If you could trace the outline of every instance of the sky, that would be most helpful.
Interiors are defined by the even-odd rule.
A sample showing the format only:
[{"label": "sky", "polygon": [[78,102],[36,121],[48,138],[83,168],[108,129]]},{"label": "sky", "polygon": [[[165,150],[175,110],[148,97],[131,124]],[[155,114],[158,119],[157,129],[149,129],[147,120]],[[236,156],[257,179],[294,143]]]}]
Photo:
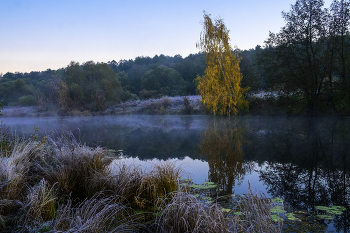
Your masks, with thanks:
[{"label": "sky", "polygon": [[[66,67],[72,60],[81,63],[92,60],[96,62],[103,62],[133,59],[138,56],[153,56],[163,54],[169,56],[179,54],[183,57],[199,52],[196,46],[203,28],[202,23],[204,10],[214,18],[221,17],[230,31],[231,45],[243,50],[253,48],[258,45],[264,46],[264,42],[268,37],[270,31],[277,33],[285,24],[281,15],[282,10],[288,12],[296,0],[170,0],[29,0],[0,0],[0,73],[42,71],[49,69],[57,69]],[[326,0],[324,6],[329,7],[332,0]]]}]

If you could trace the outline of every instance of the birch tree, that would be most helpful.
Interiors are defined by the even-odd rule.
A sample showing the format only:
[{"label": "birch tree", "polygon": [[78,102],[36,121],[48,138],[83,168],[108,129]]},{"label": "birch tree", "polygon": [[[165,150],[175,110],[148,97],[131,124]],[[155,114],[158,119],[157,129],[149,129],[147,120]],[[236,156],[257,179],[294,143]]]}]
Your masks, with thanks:
[{"label": "birch tree", "polygon": [[202,101],[210,110],[214,115],[217,114],[224,115],[237,114],[240,109],[248,109],[248,102],[241,96],[248,90],[241,87],[242,74],[239,67],[240,59],[238,55],[238,49],[232,52],[232,49],[230,44],[229,31],[224,24],[222,19],[218,18],[213,22],[209,15],[204,12],[203,32],[201,32],[200,41],[196,46],[205,54],[206,66],[205,74],[201,77],[198,75],[196,79],[197,84],[197,88],[201,96]]}]

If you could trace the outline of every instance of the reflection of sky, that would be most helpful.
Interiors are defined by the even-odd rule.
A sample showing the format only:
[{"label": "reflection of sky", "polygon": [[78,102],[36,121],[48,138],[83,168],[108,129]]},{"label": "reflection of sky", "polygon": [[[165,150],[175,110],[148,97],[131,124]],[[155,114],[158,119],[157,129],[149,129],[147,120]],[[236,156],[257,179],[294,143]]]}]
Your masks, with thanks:
[{"label": "reflection of sky", "polygon": [[248,173],[246,174],[242,183],[239,187],[234,188],[235,190],[235,192],[233,193],[241,195],[245,193],[248,193],[249,183],[250,183],[251,189],[255,195],[256,191],[260,196],[260,192],[262,192],[268,197],[270,197],[267,192],[266,188],[263,184],[263,183],[258,180],[260,180],[258,170],[260,170],[264,168],[264,166],[259,166],[259,165],[255,163],[253,169],[251,173]]},{"label": "reflection of sky", "polygon": [[[194,183],[202,184],[203,183],[208,180],[208,175],[209,167],[207,162],[196,159],[194,160],[188,157],[185,157],[185,158],[181,160],[177,159],[170,159],[166,161],[169,161],[174,162],[176,166],[181,166],[183,169],[185,174],[184,179],[191,178],[192,178]],[[153,159],[151,160],[141,160],[138,158],[126,158],[122,160],[126,162],[125,163],[130,165],[135,164],[141,165],[144,169],[149,170],[152,166],[152,165],[164,160]]]},{"label": "reflection of sky", "polygon": [[[192,159],[186,156],[183,160],[175,159],[170,159],[166,161],[174,162],[176,166],[180,166],[184,169],[185,175],[185,179],[187,178],[186,174],[188,174],[190,179],[191,177],[194,183],[201,184],[208,181],[208,176],[209,166],[207,162],[196,159]],[[263,192],[267,197],[271,197],[267,193],[266,189],[262,182],[259,181],[259,175],[258,171],[264,167],[255,164],[253,169],[251,173],[247,173],[244,178],[240,185],[234,186],[234,193],[240,195],[248,193],[249,182],[254,195],[257,192],[260,196],[260,192]],[[137,164],[142,166],[146,170],[151,169],[152,165],[164,160],[153,159],[151,160],[141,160],[138,158],[126,158],[122,160],[127,164]]]}]

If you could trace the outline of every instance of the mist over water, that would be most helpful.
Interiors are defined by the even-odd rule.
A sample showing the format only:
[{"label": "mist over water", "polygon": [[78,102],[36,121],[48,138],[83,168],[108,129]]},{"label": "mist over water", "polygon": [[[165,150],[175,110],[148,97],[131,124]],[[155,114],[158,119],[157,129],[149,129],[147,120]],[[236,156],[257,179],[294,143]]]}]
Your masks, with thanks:
[{"label": "mist over water", "polygon": [[3,123],[11,127],[11,131],[19,136],[33,134],[33,127],[38,126],[41,137],[52,132],[59,134],[71,130],[78,140],[91,146],[98,145],[111,149],[122,150],[128,162],[136,162],[146,167],[160,160],[170,160],[182,165],[186,171],[192,174],[195,184],[210,181],[217,183],[222,189],[223,194],[242,194],[248,192],[248,180],[253,191],[262,191],[269,197],[282,197],[294,210],[312,210],[316,205],[327,206],[338,205],[343,206],[348,210],[343,215],[334,219],[328,226],[328,230],[332,229],[342,232],[347,232],[350,228],[349,212],[350,208],[350,118],[268,117],[230,117],[161,115],[125,115],[119,116],[71,117],[15,118],[2,118]]}]

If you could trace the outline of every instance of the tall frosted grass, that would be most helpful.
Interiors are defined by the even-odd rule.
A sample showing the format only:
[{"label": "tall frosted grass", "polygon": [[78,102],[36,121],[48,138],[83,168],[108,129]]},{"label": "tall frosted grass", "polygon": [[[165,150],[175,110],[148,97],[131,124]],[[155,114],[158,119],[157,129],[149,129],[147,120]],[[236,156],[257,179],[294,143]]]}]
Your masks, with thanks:
[{"label": "tall frosted grass", "polygon": [[17,221],[4,222],[10,216],[3,216],[0,209],[0,229],[4,232],[42,232],[46,231],[57,232],[167,232],[280,232],[282,225],[280,221],[276,224],[272,221],[270,211],[271,202],[266,198],[253,195],[251,191],[241,208],[242,217],[229,213],[223,212],[217,203],[204,203],[191,194],[190,190],[181,189],[178,182],[185,175],[181,167],[171,162],[164,162],[160,161],[147,170],[136,164],[127,164],[120,160],[106,149],[99,147],[90,147],[77,141],[70,133],[58,137],[50,137],[41,141],[29,140],[15,141],[10,153],[0,153],[0,200],[17,200],[23,203],[23,209],[17,213],[11,213],[11,216],[22,215]]}]

